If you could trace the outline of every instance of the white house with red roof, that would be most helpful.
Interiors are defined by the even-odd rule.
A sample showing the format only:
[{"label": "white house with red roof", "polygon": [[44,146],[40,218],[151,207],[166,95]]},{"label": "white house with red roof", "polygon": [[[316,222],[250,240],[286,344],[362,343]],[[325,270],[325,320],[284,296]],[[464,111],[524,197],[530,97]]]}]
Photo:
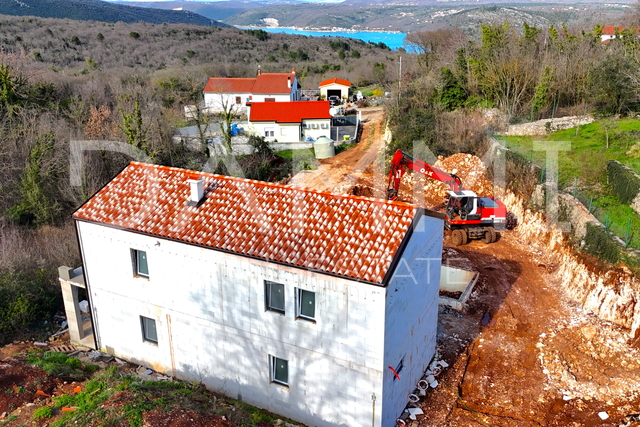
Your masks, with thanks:
[{"label": "white house with red roof", "polygon": [[281,102],[298,101],[300,97],[300,87],[294,69],[289,73],[263,73],[259,70],[257,76],[253,78],[237,78],[215,77],[210,78],[203,90],[205,109],[209,111],[244,111],[248,102]]},{"label": "white house with red roof", "polygon": [[640,36],[640,27],[628,27],[613,25],[603,26],[601,37],[601,42],[605,43],[612,39],[616,38],[618,35],[622,36],[622,34],[625,29],[631,33]]},{"label": "white house with red roof", "polygon": [[331,123],[330,105],[328,101],[295,101],[291,102],[269,103],[253,103],[247,104],[248,125],[245,130],[264,137],[268,142],[276,141],[280,143],[294,143],[310,139],[314,140],[322,136],[330,137]]},{"label": "white house with red roof", "polygon": [[113,355],[184,380],[202,382],[208,387],[311,426],[361,426],[388,427],[394,425],[435,353],[438,297],[443,231],[443,217],[412,204],[321,192],[302,188],[133,162],[73,214],[84,270],[69,275],[71,281],[62,280],[65,304],[77,304],[77,297],[67,288],[84,287],[89,298],[95,348]]},{"label": "white house with red roof", "polygon": [[320,96],[327,100],[331,96],[336,96],[340,99],[347,99],[349,94],[349,90],[352,82],[342,79],[338,78],[333,78],[320,82],[319,86],[320,92]]}]

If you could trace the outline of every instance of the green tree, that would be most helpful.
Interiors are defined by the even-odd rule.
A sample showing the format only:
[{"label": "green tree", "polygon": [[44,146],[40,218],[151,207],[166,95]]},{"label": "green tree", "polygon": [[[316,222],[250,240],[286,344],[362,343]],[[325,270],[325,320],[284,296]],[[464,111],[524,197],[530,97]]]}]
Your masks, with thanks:
[{"label": "green tree", "polygon": [[58,171],[50,160],[54,153],[55,141],[55,134],[51,131],[36,138],[35,144],[29,154],[26,166],[19,183],[19,189],[21,197],[19,204],[11,208],[9,213],[16,220],[25,224],[41,225],[54,223],[59,217],[61,209],[53,190],[58,175]]},{"label": "green tree", "polygon": [[535,90],[533,101],[533,109],[538,112],[548,105],[548,95],[551,85],[553,77],[553,70],[550,66],[546,66],[544,70],[539,82]]},{"label": "green tree", "polygon": [[126,137],[127,143],[141,150],[153,160],[155,159],[155,152],[153,152],[147,138],[147,130],[143,122],[139,101],[135,101],[133,110],[130,114],[121,109],[119,111],[122,118],[122,123],[119,127]]}]

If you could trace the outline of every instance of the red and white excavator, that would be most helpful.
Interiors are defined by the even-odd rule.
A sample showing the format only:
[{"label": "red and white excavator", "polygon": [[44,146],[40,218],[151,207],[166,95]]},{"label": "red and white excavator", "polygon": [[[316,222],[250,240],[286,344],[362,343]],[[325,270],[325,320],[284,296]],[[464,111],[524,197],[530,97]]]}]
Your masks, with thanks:
[{"label": "red and white excavator", "polygon": [[402,177],[407,170],[413,170],[423,174],[435,180],[440,181],[448,185],[445,225],[446,229],[451,230],[451,241],[458,246],[466,244],[471,239],[481,239],[486,243],[494,243],[497,239],[497,230],[505,230],[507,223],[507,211],[505,206],[501,201],[492,199],[488,197],[480,197],[472,191],[463,189],[461,179],[456,175],[447,173],[397,149],[391,161],[387,194],[389,200],[396,200]]}]

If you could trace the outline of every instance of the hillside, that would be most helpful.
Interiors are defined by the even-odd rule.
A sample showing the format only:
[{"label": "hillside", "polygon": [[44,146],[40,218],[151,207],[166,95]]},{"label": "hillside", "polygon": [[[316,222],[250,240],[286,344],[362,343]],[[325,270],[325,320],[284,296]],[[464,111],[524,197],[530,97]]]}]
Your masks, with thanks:
[{"label": "hillside", "polygon": [[276,4],[277,2],[247,1],[241,1],[232,0],[228,1],[217,1],[213,2],[193,1],[163,1],[159,2],[145,1],[122,1],[112,2],[115,4],[169,10],[181,10],[190,11],[211,19],[218,20],[223,20],[249,9],[259,8]]},{"label": "hillside", "polygon": [[460,28],[471,35],[477,32],[479,23],[490,24],[510,22],[517,28],[524,21],[537,26],[565,23],[570,27],[587,25],[592,27],[597,23],[605,23],[618,20],[626,8],[619,5],[582,4],[578,6],[541,4],[507,4],[482,6],[458,4],[445,6],[425,4],[417,5],[413,3],[408,5],[382,3],[378,4],[345,2],[338,4],[277,5],[246,10],[225,20],[229,25],[265,27],[296,27],[312,29],[319,28],[341,28],[353,30],[367,30],[413,32],[443,28]]},{"label": "hillside", "polygon": [[[0,34],[6,53],[21,53],[35,61],[33,68],[49,68],[48,73],[61,71],[86,75],[90,79],[92,75],[115,70],[116,76],[121,74],[124,68],[160,72],[166,77],[174,68],[178,74],[185,74],[184,70],[194,67],[206,68],[206,75],[231,76],[240,77],[254,75],[259,66],[266,72],[296,68],[305,89],[316,85],[332,73],[340,72],[340,78],[366,82],[374,78],[371,64],[380,61],[381,55],[389,51],[361,41],[345,38],[331,38],[335,42],[332,46],[327,39],[283,34],[264,34],[261,38],[249,32],[232,28],[208,27],[181,24],[159,25],[144,23],[103,23],[87,26],[78,26],[74,21],[49,18],[35,18],[27,20],[18,17],[0,16]],[[348,52],[342,60],[339,56],[337,43]]]},{"label": "hillside", "polygon": [[0,1],[0,14],[19,16],[33,16],[51,18],[65,18],[77,20],[91,20],[105,22],[116,22],[120,21],[128,23],[143,22],[160,24],[167,23],[180,23],[207,26],[213,25],[218,26],[227,26],[187,10],[179,11],[145,8],[114,4],[98,0],[18,0],[14,1]]}]

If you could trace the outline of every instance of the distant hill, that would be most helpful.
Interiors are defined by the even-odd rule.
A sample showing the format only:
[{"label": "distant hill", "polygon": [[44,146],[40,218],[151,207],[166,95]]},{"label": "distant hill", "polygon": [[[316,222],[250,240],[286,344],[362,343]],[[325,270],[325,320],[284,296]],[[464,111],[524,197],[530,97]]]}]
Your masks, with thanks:
[{"label": "distant hill", "polygon": [[267,6],[271,6],[278,3],[273,1],[268,3],[261,1],[241,1],[232,0],[228,1],[217,1],[213,2],[193,1],[138,1],[134,2],[130,1],[113,1],[114,4],[170,10],[181,10],[190,11],[211,19],[218,20],[223,20],[243,11]]},{"label": "distant hill", "polygon": [[18,16],[33,16],[49,18],[64,18],[76,20],[92,20],[104,22],[116,22],[121,21],[126,23],[143,22],[158,24],[167,23],[180,23],[204,26],[228,26],[190,11],[180,11],[156,9],[114,4],[98,0],[1,0],[0,5],[0,14]]},{"label": "distant hill", "polygon": [[326,29],[339,28],[358,31],[398,31],[406,33],[444,28],[461,28],[471,36],[478,35],[479,23],[501,24],[508,21],[517,29],[521,27],[523,22],[542,28],[554,24],[566,23],[569,27],[584,27],[593,28],[597,23],[605,25],[610,22],[617,22],[625,10],[623,6],[615,4],[589,3],[581,3],[579,8],[574,5],[554,3],[527,3],[504,5],[464,5],[456,1],[440,2],[436,7],[433,0],[426,0],[418,6],[412,0],[412,4],[384,3],[372,4],[370,0],[363,0],[369,3],[357,3],[361,0],[349,0],[339,4],[300,4],[278,5],[246,10],[226,19],[225,23],[238,26],[271,27],[293,27],[309,29]]}]

